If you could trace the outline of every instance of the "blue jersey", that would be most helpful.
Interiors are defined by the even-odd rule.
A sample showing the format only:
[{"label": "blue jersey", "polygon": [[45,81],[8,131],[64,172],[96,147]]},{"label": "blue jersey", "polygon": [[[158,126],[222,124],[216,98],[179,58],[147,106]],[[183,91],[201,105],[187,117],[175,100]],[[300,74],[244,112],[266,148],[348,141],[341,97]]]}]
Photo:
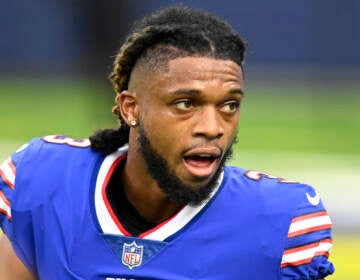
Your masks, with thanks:
[{"label": "blue jersey", "polygon": [[126,146],[105,157],[91,150],[87,140],[78,141],[58,136],[50,136],[40,139],[35,139],[8,158],[0,167],[0,225],[8,237],[18,257],[40,279],[100,279],[104,280],[137,279],[249,279],[253,280],[298,279],[318,279],[332,273],[334,269],[328,257],[331,246],[331,221],[316,191],[309,185],[288,182],[257,171],[248,171],[234,167],[226,167],[217,186],[208,201],[199,206],[185,206],[171,218],[137,237],[133,237],[124,229],[111,207],[106,192],[109,179],[119,162],[126,157]]}]

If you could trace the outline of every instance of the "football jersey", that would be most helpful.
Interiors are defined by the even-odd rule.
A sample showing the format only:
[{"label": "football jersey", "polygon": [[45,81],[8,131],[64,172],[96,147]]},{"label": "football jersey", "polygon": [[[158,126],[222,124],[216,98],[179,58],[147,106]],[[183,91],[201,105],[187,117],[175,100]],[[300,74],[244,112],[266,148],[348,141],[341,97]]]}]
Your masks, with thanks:
[{"label": "football jersey", "polygon": [[136,237],[130,235],[121,224],[110,205],[106,192],[109,180],[117,165],[126,158],[127,147],[123,147],[106,157],[90,149],[88,140],[76,140],[62,136],[47,136],[40,139],[35,139],[17,151],[0,166],[0,224],[21,261],[40,279],[99,279],[106,280],[155,279],[249,279],[253,280],[298,279],[320,279],[333,272],[334,268],[328,258],[331,247],[331,221],[316,190],[309,185],[290,182],[262,173],[229,166],[225,167],[217,186],[207,201],[198,206],[187,205],[166,221]]}]

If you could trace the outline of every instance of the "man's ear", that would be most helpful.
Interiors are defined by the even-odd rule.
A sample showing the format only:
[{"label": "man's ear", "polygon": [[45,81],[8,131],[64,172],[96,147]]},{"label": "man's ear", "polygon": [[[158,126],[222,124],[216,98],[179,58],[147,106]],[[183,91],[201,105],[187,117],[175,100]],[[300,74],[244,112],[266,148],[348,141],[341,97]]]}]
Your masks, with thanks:
[{"label": "man's ear", "polygon": [[130,122],[133,121],[138,121],[138,100],[136,95],[137,94],[130,91],[126,90],[119,93],[118,93],[116,97],[116,101],[120,110],[121,115],[123,120],[131,127]]}]

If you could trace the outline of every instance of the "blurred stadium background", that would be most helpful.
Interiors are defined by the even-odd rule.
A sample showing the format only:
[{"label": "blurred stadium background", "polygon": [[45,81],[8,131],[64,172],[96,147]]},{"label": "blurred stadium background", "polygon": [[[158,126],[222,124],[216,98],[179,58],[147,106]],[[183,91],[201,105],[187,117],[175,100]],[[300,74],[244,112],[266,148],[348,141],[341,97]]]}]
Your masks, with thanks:
[{"label": "blurred stadium background", "polygon": [[[336,274],[328,279],[347,280],[360,280],[360,204],[357,200],[360,196],[360,0],[285,1],[243,0],[203,1],[181,1],[187,5],[211,11],[228,20],[249,43],[246,67],[246,96],[242,111],[242,122],[232,163],[246,168],[257,169],[279,176],[312,184],[318,189],[333,219],[334,227],[334,249],[331,257],[337,269]],[[114,95],[106,77],[111,65],[112,59],[133,21],[154,10],[178,2],[174,1],[122,1],[116,0],[98,1],[94,0],[32,1],[3,1],[0,11],[0,25],[2,37],[0,41],[0,160],[2,160],[21,144],[33,137],[51,134],[66,134],[73,137],[86,137],[99,127],[113,127],[118,125],[110,112]]]}]

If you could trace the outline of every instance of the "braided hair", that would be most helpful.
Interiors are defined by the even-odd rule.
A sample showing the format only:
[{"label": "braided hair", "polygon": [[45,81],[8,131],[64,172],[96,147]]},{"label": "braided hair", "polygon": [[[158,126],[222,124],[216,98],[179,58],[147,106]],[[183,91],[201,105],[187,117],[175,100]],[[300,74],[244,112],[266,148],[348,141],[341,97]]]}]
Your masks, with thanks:
[{"label": "braided hair", "polygon": [[[214,15],[201,11],[189,8],[182,5],[175,5],[160,11],[143,19],[134,26],[133,32],[129,35],[117,54],[113,64],[113,69],[109,77],[117,94],[116,102],[119,95],[123,90],[127,90],[131,74],[136,67],[144,67],[148,70],[155,71],[162,66],[166,66],[170,60],[180,57],[190,56],[197,57],[206,57],[233,61],[242,67],[244,59],[246,44],[244,40],[233,30],[231,26]],[[130,128],[122,118],[117,104],[112,109],[113,114],[117,115],[120,120],[120,127],[117,129],[103,129],[95,132],[90,138],[91,145],[92,149],[105,155],[112,153],[128,142]]]}]

